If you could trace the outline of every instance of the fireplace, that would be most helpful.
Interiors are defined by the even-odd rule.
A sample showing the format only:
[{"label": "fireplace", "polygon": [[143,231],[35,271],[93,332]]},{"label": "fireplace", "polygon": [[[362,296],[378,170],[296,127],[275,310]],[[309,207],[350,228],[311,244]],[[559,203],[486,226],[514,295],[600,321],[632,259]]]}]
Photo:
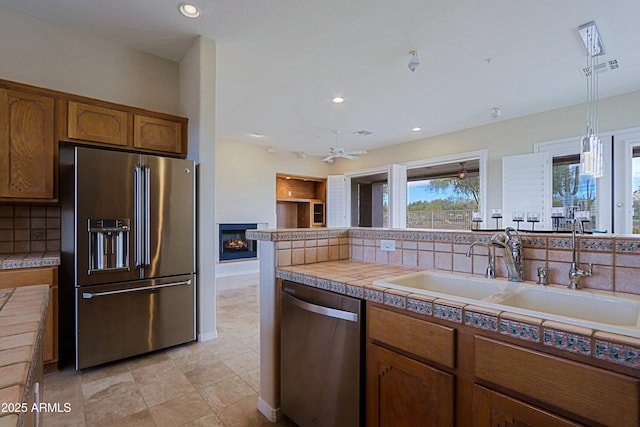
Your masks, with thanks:
[{"label": "fireplace", "polygon": [[253,240],[247,240],[245,235],[246,230],[257,229],[257,224],[219,224],[219,261],[228,261],[248,259],[257,259],[257,242]]}]

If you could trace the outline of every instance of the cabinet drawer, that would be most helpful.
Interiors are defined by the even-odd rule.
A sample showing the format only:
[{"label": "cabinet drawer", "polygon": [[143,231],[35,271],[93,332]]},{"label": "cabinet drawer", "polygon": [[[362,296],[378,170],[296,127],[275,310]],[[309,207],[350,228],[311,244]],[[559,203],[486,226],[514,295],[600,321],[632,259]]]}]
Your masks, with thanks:
[{"label": "cabinet drawer", "polygon": [[454,329],[439,325],[376,307],[368,306],[368,335],[370,339],[407,352],[450,368],[455,368],[454,342],[456,333]]},{"label": "cabinet drawer", "polygon": [[604,370],[531,350],[481,337],[475,337],[475,374],[478,378],[575,414],[609,426],[615,420],[615,426],[637,426],[640,421],[639,413],[640,381],[636,379]]},{"label": "cabinet drawer", "polygon": [[124,111],[101,107],[69,101],[68,106],[68,138],[76,140],[105,143],[124,147],[128,145],[128,113]]}]

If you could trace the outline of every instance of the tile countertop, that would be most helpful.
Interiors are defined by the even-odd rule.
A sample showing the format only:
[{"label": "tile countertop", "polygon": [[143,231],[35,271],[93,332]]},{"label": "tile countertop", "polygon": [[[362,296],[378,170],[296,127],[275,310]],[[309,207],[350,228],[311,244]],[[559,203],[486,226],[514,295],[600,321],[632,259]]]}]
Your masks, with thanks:
[{"label": "tile countertop", "polygon": [[378,264],[351,260],[341,260],[276,268],[276,277],[342,294],[391,306],[423,315],[430,316],[536,343],[540,343],[553,348],[578,354],[636,369],[640,368],[640,338],[620,335],[504,311],[395,290],[373,285],[376,280],[393,277],[422,270],[418,268]]},{"label": "tile countertop", "polygon": [[36,372],[40,358],[38,352],[42,348],[38,344],[42,337],[49,294],[49,285],[35,285],[16,288],[0,289],[0,406],[0,426],[22,425],[22,419],[25,415],[24,411],[14,412],[6,405],[26,403],[32,392],[27,386],[33,382],[33,376]]},{"label": "tile countertop", "polygon": [[61,257],[59,252],[36,252],[33,253],[0,254],[0,270],[5,269],[30,268],[34,267],[53,266],[61,265]]}]

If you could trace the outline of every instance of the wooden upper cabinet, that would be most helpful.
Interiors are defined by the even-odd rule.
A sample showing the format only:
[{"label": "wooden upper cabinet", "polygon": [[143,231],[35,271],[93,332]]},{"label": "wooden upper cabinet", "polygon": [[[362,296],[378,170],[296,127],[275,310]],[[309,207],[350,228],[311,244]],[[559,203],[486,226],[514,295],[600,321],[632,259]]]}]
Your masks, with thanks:
[{"label": "wooden upper cabinet", "polygon": [[186,147],[183,147],[183,131],[181,122],[171,121],[159,118],[136,114],[134,117],[134,133],[133,144],[134,148],[157,151],[175,154],[186,153]]},{"label": "wooden upper cabinet", "polygon": [[55,199],[56,195],[57,149],[54,137],[54,98],[36,94],[7,89],[0,89],[0,199],[29,199],[40,200]]},{"label": "wooden upper cabinet", "polygon": [[125,147],[128,145],[129,113],[123,111],[70,101],[68,103],[68,121],[67,126],[69,139],[84,141],[97,142]]}]

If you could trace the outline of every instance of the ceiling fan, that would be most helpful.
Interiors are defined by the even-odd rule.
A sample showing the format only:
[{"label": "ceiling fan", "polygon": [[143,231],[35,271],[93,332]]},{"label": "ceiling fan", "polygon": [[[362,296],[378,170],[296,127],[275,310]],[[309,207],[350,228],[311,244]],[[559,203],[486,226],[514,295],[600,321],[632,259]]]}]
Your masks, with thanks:
[{"label": "ceiling fan", "polygon": [[329,147],[330,155],[324,158],[323,161],[327,163],[332,163],[337,158],[343,158],[351,160],[356,160],[359,158],[358,155],[367,154],[367,150],[345,150],[345,148],[337,145],[339,132],[338,130],[334,130],[336,137],[336,147]]}]

